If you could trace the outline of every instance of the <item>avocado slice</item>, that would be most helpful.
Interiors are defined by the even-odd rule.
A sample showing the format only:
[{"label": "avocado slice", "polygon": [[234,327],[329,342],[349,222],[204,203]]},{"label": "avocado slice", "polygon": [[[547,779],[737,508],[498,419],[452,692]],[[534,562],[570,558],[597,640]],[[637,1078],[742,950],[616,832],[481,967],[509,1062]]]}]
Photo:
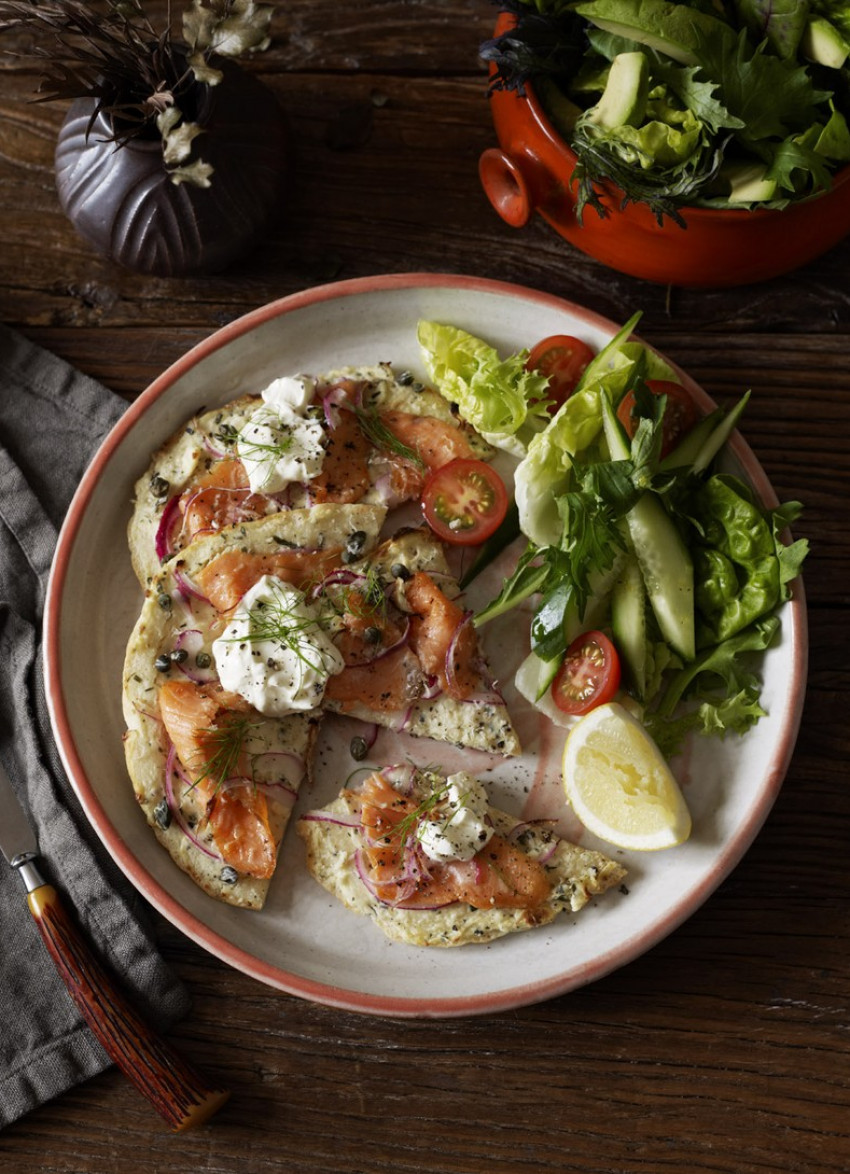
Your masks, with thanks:
[{"label": "avocado slice", "polygon": [[777,184],[775,180],[766,178],[767,167],[759,162],[752,164],[736,164],[721,172],[721,177],[729,183],[730,191],[727,198],[730,203],[747,204],[771,200],[776,196]]},{"label": "avocado slice", "polygon": [[843,114],[839,111],[833,109],[827,123],[820,133],[814,145],[814,150],[829,159],[840,162],[850,161],[850,129]]},{"label": "avocado slice", "polygon": [[610,130],[623,126],[639,126],[644,120],[649,89],[649,64],[645,54],[639,51],[620,53],[613,59],[604,91],[599,101],[587,114],[587,122],[603,130]]},{"label": "avocado slice", "polygon": [[537,96],[555,130],[563,137],[567,138],[571,136],[577,122],[582,113],[582,109],[568,98],[557,84],[549,78],[544,76],[534,82]]},{"label": "avocado slice", "polygon": [[836,28],[824,17],[816,16],[809,19],[801,39],[800,48],[802,55],[813,62],[832,68],[841,69],[850,53],[850,47]]}]

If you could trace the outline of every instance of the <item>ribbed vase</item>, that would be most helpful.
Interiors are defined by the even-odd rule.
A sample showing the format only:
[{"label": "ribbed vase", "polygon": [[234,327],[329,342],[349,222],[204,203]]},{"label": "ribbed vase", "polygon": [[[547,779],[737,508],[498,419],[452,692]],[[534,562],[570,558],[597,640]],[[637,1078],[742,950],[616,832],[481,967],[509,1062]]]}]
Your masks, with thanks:
[{"label": "ribbed vase", "polygon": [[162,142],[155,130],[145,137],[138,136],[119,146],[107,139],[111,132],[109,118],[101,112],[91,123],[95,100],[87,98],[74,101],[59,133],[55,156],[57,188],[63,209],[80,234],[102,255],[131,270],[161,276],[179,276],[219,271],[249,252],[258,242],[280,204],[287,165],[287,135],[285,119],[274,95],[263,83],[231,61],[215,62],[225,77],[216,87],[198,83],[179,103],[187,121],[195,121],[205,129],[194,141],[193,152],[213,167],[209,188],[172,181],[163,163]]}]

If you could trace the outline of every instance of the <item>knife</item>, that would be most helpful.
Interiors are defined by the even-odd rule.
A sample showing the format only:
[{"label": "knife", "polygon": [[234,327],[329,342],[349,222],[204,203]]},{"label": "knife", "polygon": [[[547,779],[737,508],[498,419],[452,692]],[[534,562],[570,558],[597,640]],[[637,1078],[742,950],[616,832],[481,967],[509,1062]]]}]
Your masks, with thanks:
[{"label": "knife", "polygon": [[25,884],[28,906],[53,961],[83,1017],[111,1059],[176,1132],[203,1124],[228,1100],[229,1092],[207,1081],[177,1053],[169,1043],[146,1024],[93,953],[77,925],[65,909],[54,886],[46,882],[38,868],[39,851],[35,835],[3,767],[0,762],[0,851]]}]

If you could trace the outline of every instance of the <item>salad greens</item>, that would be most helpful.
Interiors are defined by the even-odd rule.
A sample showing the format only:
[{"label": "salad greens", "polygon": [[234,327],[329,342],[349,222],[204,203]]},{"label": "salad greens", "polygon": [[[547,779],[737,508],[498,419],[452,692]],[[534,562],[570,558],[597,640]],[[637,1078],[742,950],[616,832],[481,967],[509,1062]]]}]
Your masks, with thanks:
[{"label": "salad greens", "polygon": [[451,403],[457,404],[461,414],[489,444],[521,456],[528,440],[545,426],[548,419],[547,378],[525,369],[526,351],[502,360],[494,348],[459,328],[430,321],[420,321],[418,328],[418,338],[431,381]]},{"label": "salad greens", "polygon": [[[660,446],[668,396],[652,392],[646,381],[663,379],[678,383],[677,373],[652,351],[630,338],[640,316],[636,314],[591,361],[574,392],[546,422],[535,406],[545,400],[545,387],[517,378],[518,363],[500,359],[485,342],[449,327],[420,323],[420,340],[435,384],[466,418],[509,419],[500,405],[489,414],[488,395],[499,405],[526,393],[532,397],[527,415],[516,409],[510,417],[524,422],[511,436],[513,450],[523,452],[514,473],[516,508],[463,585],[520,532],[527,542],[500,593],[474,617],[478,627],[532,598],[531,652],[516,677],[519,690],[553,716],[549,687],[575,637],[596,627],[612,630],[630,693],[643,710],[645,723],[664,752],[671,755],[689,729],[708,734],[742,733],[762,716],[758,682],[747,655],[767,649],[779,630],[777,614],[808,551],[805,539],[786,546],[780,536],[803,508],[795,501],[769,511],[758,503],[746,483],[717,469],[715,459],[745,408],[749,392],[730,411],[717,410],[699,422],[662,459]],[[469,395],[470,379],[458,382],[458,361],[438,367],[433,354],[446,352],[439,340],[462,339],[462,355],[485,354],[489,379]],[[627,391],[634,394],[634,435],[628,436],[616,413]],[[530,436],[525,446],[517,442],[520,432]]]},{"label": "salad greens", "polygon": [[575,152],[579,216],[589,203],[602,217],[608,214],[595,185],[609,180],[622,190],[626,201],[646,202],[661,224],[665,215],[683,224],[679,208],[686,205],[713,207],[781,206],[827,188],[836,169],[850,160],[850,0],[572,0],[503,0],[501,7],[517,15],[516,27],[481,46],[481,56],[494,66],[493,88],[523,89],[531,81],[555,126]]}]

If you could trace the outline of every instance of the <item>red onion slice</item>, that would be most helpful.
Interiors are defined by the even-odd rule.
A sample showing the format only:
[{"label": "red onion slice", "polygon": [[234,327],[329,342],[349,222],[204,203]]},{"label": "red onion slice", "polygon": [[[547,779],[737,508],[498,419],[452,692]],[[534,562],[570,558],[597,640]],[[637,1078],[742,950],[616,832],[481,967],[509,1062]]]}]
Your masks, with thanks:
[{"label": "red onion slice", "polygon": [[446,650],[444,667],[446,679],[450,693],[458,689],[455,668],[455,657],[462,634],[472,625],[474,613],[468,610],[463,615],[453,633]]},{"label": "red onion slice", "polygon": [[176,773],[183,784],[188,784],[187,789],[192,789],[194,785],[188,780],[176,755],[175,747],[170,743],[166,759],[164,784],[166,800],[171,814],[183,833],[199,850],[212,859],[223,860],[221,854],[211,849],[198,838],[185,819],[174,791],[173,778]]},{"label": "red onion slice", "polygon": [[177,566],[174,572],[174,576],[180,594],[188,601],[193,598],[205,603],[211,602],[199,589],[186,574],[182,567]]},{"label": "red onion slice", "polygon": [[211,436],[205,432],[203,442],[204,449],[211,455],[218,460],[224,459],[229,455],[226,450],[218,448],[213,444]]},{"label": "red onion slice", "polygon": [[413,793],[416,768],[408,763],[390,765],[381,769],[380,774],[399,793],[408,797]]},{"label": "red onion slice", "polygon": [[154,539],[155,554],[161,563],[174,553],[173,541],[175,525],[178,519],[180,494],[174,494],[166,504],[161,515]]},{"label": "red onion slice", "polygon": [[354,855],[354,862],[358,877],[371,895],[380,903],[388,907],[395,908],[401,907],[400,902],[409,901],[415,896],[416,882],[413,878],[406,879],[402,885],[397,881],[391,882],[402,890],[394,900],[388,900],[379,893],[375,883],[370,876],[362,851],[358,849]]},{"label": "red onion slice", "polygon": [[300,786],[304,772],[304,758],[291,751],[266,751],[254,757],[252,764],[253,777],[256,784],[274,785],[286,785],[295,792]]},{"label": "red onion slice", "polygon": [[326,424],[329,430],[334,431],[339,423],[339,415],[340,407],[345,401],[347,397],[344,388],[338,386],[321,396],[321,403]]},{"label": "red onion slice", "polygon": [[360,829],[360,818],[356,815],[344,816],[325,812],[321,810],[307,811],[300,817],[300,821],[307,822],[327,823],[333,825],[356,829]]},{"label": "red onion slice", "polygon": [[506,834],[505,839],[510,843],[516,843],[525,832],[530,830],[535,833],[539,830],[549,834],[539,838],[545,850],[533,855],[533,859],[542,864],[546,863],[551,859],[561,842],[560,838],[552,829],[552,820],[541,819],[519,823]]}]

